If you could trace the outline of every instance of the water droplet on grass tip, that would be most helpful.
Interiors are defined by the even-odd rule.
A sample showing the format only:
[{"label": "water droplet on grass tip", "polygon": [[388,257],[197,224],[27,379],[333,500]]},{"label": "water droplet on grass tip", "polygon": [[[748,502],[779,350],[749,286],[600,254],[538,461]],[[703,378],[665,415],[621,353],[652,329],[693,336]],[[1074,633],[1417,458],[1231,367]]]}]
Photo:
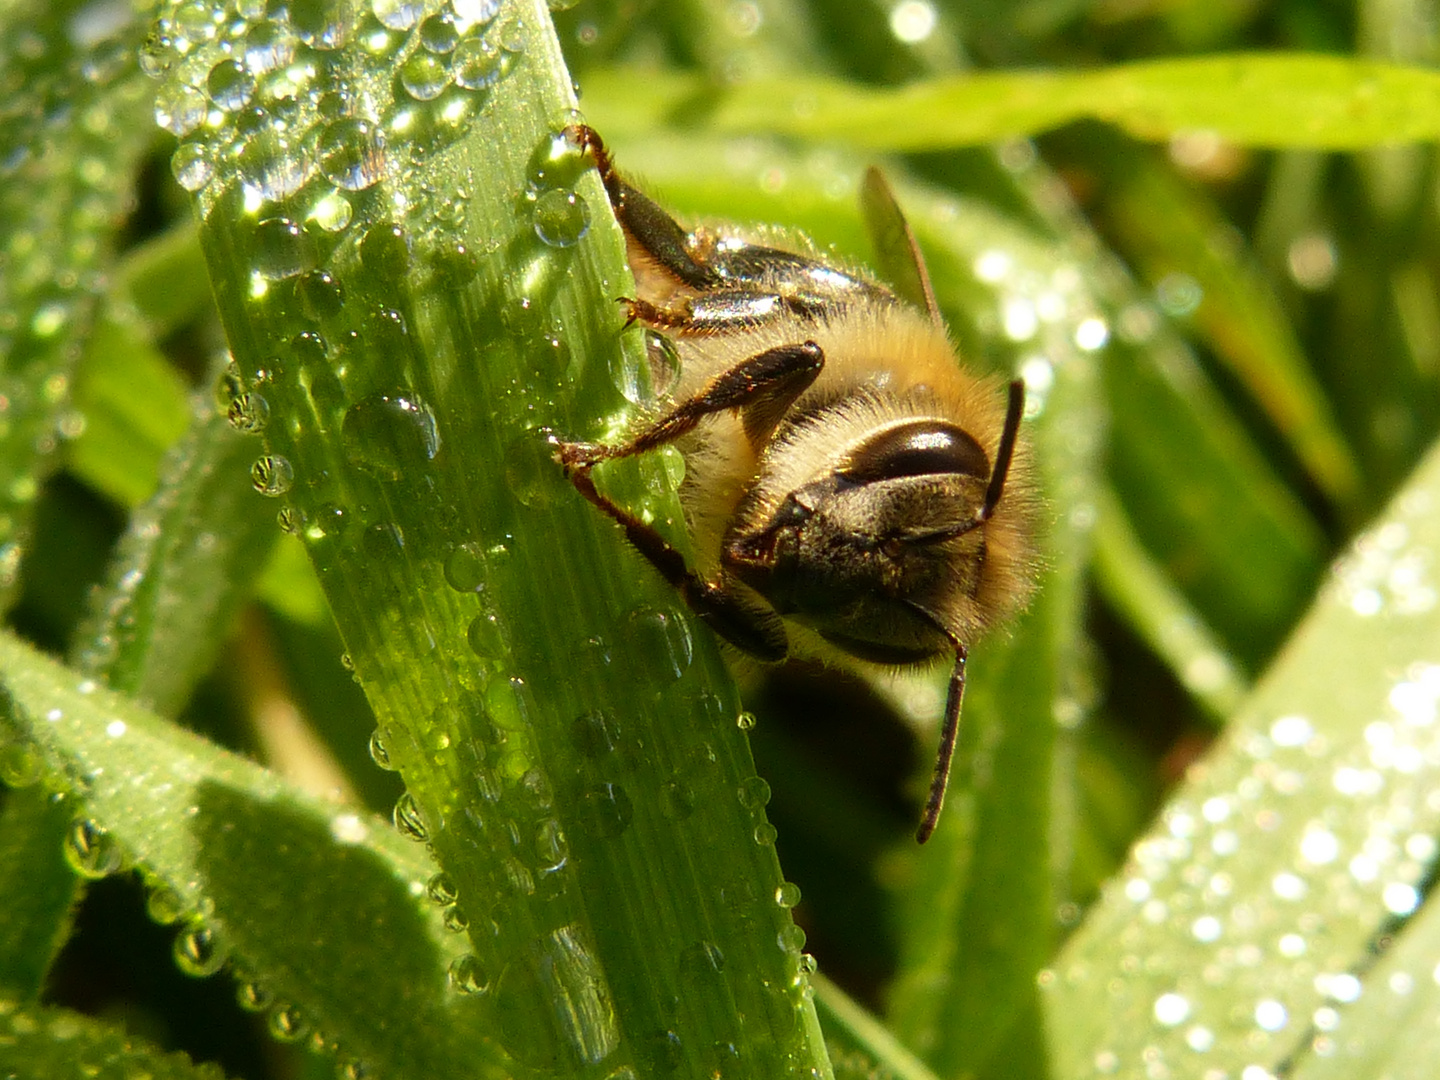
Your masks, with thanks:
[{"label": "water droplet on grass tip", "polygon": [[119,843],[107,829],[91,818],[80,818],[73,821],[66,835],[64,851],[67,861],[78,874],[89,879],[100,879],[119,870],[123,864],[123,853]]}]

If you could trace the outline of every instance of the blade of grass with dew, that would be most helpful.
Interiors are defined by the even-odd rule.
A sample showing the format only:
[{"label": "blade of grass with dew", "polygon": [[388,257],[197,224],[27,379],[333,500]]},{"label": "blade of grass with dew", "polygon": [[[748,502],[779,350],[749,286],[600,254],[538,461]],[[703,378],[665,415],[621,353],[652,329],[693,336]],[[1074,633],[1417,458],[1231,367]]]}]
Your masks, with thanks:
[{"label": "blade of grass with dew", "polygon": [[[645,387],[636,333],[621,341],[614,296],[626,290],[623,251],[597,178],[553,139],[575,104],[543,4],[508,4],[500,19],[456,23],[457,47],[442,57],[422,47],[418,30],[356,26],[343,6],[309,5],[279,27],[306,64],[269,70],[247,85],[220,44],[196,44],[186,63],[204,62],[236,108],[255,100],[262,108],[188,133],[178,153],[218,162],[237,149],[237,175],[221,169],[197,192],[204,248],[228,337],[246,385],[271,407],[258,474],[295,516],[379,725],[376,752],[408,785],[394,816],[404,832],[431,845],[446,875],[452,925],[467,926],[471,950],[456,994],[522,1068],[714,1071],[732,1051],[765,1075],[829,1074],[792,921],[775,896],[782,882],[763,808],[769,788],[754,774],[734,695],[710,637],[695,632],[675,597],[567,484],[551,460],[546,428],[585,438],[613,429]],[[609,490],[667,528],[680,517],[657,461],[610,469]],[[161,96],[189,93],[178,71],[170,74]],[[318,140],[314,172],[301,148],[308,132]]]},{"label": "blade of grass with dew", "polygon": [[104,1075],[143,1076],[150,1080],[216,1080],[221,1075],[213,1064],[195,1065],[185,1053],[165,1051],[126,1031],[122,1026],[69,1010],[20,1004],[12,999],[0,999],[0,1067],[8,1076],[29,1077],[96,1076]]},{"label": "blade of grass with dew", "polygon": [[1440,812],[1432,796],[1440,753],[1434,720],[1440,695],[1440,604],[1429,568],[1440,539],[1440,451],[1432,451],[1382,516],[1336,564],[1314,606],[1211,753],[1197,765],[1047,974],[1045,999],[1057,1077],[1089,1076],[1098,1066],[1116,1077],[1143,1077],[1162,1067],[1178,1075],[1204,1070],[1277,1072],[1313,1038],[1304,1019],[1351,997],[1348,980],[1369,967],[1377,940],[1403,932],[1433,871]]},{"label": "blade of grass with dew", "polygon": [[423,853],[376,819],[299,795],[262,768],[180,729],[6,635],[0,637],[0,675],[14,706],[3,716],[3,742],[28,749],[37,759],[28,781],[58,790],[73,819],[65,852],[73,869],[86,878],[100,878],[134,864],[148,879],[148,911],[159,922],[180,922],[174,949],[181,971],[196,977],[214,974],[229,960],[253,1004],[272,1009],[272,1028],[302,1033],[314,1024],[351,1059],[393,1076],[503,1075],[492,1041],[449,987],[448,969],[464,948],[424,895],[433,867]]}]

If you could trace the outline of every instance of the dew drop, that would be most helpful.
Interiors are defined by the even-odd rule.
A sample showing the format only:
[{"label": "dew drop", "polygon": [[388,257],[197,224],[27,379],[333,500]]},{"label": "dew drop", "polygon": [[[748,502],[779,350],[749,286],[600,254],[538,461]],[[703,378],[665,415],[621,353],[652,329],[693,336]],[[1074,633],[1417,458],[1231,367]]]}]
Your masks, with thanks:
[{"label": "dew drop", "polygon": [[369,743],[369,752],[376,765],[382,769],[393,772],[396,768],[391,759],[383,728],[377,728],[371,735]]},{"label": "dew drop", "polygon": [[213,104],[222,111],[233,112],[248,104],[254,91],[254,79],[244,66],[234,59],[225,59],[216,64],[209,72],[206,79],[206,92]]},{"label": "dew drop", "polygon": [[614,752],[619,742],[619,726],[612,713],[601,710],[593,710],[582,714],[573,721],[571,727],[571,741],[578,751],[586,757],[595,760]]},{"label": "dew drop", "polygon": [[427,898],[438,906],[444,907],[455,902],[458,895],[458,889],[453,879],[443,871],[438,871],[428,881],[426,887]]},{"label": "dew drop", "polygon": [[297,282],[297,293],[305,314],[312,319],[321,320],[332,318],[341,312],[344,301],[344,289],[340,282],[326,270],[315,270],[301,276]]},{"label": "dew drop", "polygon": [[537,198],[534,208],[534,228],[537,236],[547,245],[558,248],[567,248],[573,246],[587,234],[590,222],[589,208],[583,197],[576,193],[561,189],[554,189],[545,192]]},{"label": "dew drop", "polygon": [[619,836],[625,832],[633,817],[633,806],[629,796],[619,784],[603,783],[589,789],[583,793],[580,800],[581,822],[586,832],[596,839],[611,839]]},{"label": "dew drop", "polygon": [[378,278],[387,279],[398,279],[406,273],[410,264],[410,248],[408,236],[403,227],[393,222],[381,222],[368,229],[360,244],[361,261],[367,270]]},{"label": "dew drop", "polygon": [[74,870],[83,877],[91,879],[103,878],[119,870],[123,863],[123,852],[118,842],[106,828],[91,818],[79,818],[72,822],[66,836],[64,851],[67,861]]},{"label": "dew drop", "polygon": [[737,716],[736,725],[741,731],[746,732],[752,731],[755,727],[757,723],[757,718],[753,712],[743,711]]},{"label": "dew drop", "polygon": [[597,1066],[619,1047],[620,1033],[615,1006],[601,968],[578,927],[566,925],[535,942],[506,965],[497,978],[494,993],[500,1040],[507,1051],[526,1065],[557,1072],[570,1059]]},{"label": "dew drop", "polygon": [[582,152],[576,141],[565,132],[553,132],[543,139],[532,153],[527,165],[527,181],[530,191],[535,194],[553,189],[568,188],[578,179],[589,166],[589,160]]},{"label": "dew drop", "polygon": [[268,421],[270,413],[269,404],[263,396],[257,393],[242,393],[233,399],[227,411],[227,421],[237,430],[249,433],[257,433],[264,429]]},{"label": "dew drop", "polygon": [[278,497],[289,491],[293,483],[294,477],[293,469],[288,460],[280,455],[265,455],[258,459],[251,468],[252,484],[257,492],[268,497]]},{"label": "dew drop", "polygon": [[484,554],[480,546],[472,542],[466,542],[455,546],[450,552],[443,565],[443,572],[447,583],[452,589],[463,593],[480,591],[485,585],[485,565]]},{"label": "dew drop", "polygon": [[801,891],[799,886],[791,882],[784,882],[775,890],[775,901],[778,906],[785,909],[794,908],[801,900]]},{"label": "dew drop", "polygon": [[541,431],[530,430],[523,433],[508,445],[504,454],[506,478],[512,492],[522,504],[533,509],[545,509],[556,500],[564,479],[551,457],[552,451]]},{"label": "dew drop", "polygon": [[782,928],[777,935],[777,942],[782,950],[788,953],[797,954],[805,947],[807,936],[803,928],[792,923]]},{"label": "dew drop", "polygon": [[302,1012],[295,1006],[285,1002],[274,1006],[267,1019],[267,1027],[272,1037],[283,1043],[296,1043],[310,1033],[310,1024]]},{"label": "dew drop", "polygon": [[261,221],[256,225],[253,237],[254,267],[257,273],[266,280],[277,281],[301,274],[313,268],[315,260],[315,251],[300,225],[291,219],[284,217],[273,217]]},{"label": "dew drop", "polygon": [[203,188],[213,176],[213,166],[206,147],[196,142],[187,142],[181,144],[171,156],[171,167],[172,173],[178,184],[187,191],[196,192]]},{"label": "dew drop", "polygon": [[288,65],[294,57],[294,41],[288,29],[281,24],[263,19],[251,26],[244,39],[243,50],[245,65],[252,74],[259,75]]},{"label": "dew drop", "polygon": [[423,51],[417,51],[404,62],[400,70],[400,81],[406,92],[413,98],[420,101],[431,101],[438,97],[450,82],[450,71],[442,60],[433,54]]},{"label": "dew drop", "polygon": [[454,959],[448,968],[447,977],[450,988],[459,994],[470,995],[486,992],[489,985],[488,978],[479,959],[472,954],[464,954]]},{"label": "dew drop", "polygon": [[174,939],[172,953],[179,969],[185,974],[192,977],[206,977],[215,973],[223,966],[228,957],[228,949],[220,935],[209,925],[197,921],[183,928]]},{"label": "dew drop", "polygon": [[433,459],[439,451],[441,440],[434,416],[429,408],[413,391],[397,390],[373,394],[354,405],[346,413],[342,423],[342,447],[350,464],[383,480],[398,480],[407,467],[416,468]]},{"label": "dew drop", "polygon": [[460,44],[452,55],[451,72],[457,85],[470,90],[482,90],[494,85],[506,74],[508,67],[506,54],[491,41],[480,38],[470,38]]},{"label": "dew drop", "polygon": [[778,831],[774,825],[766,821],[756,825],[753,831],[753,838],[756,844],[763,846],[772,845],[778,837]]},{"label": "dew drop", "polygon": [[347,191],[360,191],[371,187],[384,176],[386,163],[385,140],[381,129],[363,120],[355,118],[343,118],[330,123],[321,134],[317,148],[320,171],[338,187]]},{"label": "dew drop", "polygon": [[680,617],[673,613],[646,608],[633,611],[626,621],[626,630],[638,655],[645,656],[665,674],[674,679],[679,679],[689,667],[693,656],[693,645],[688,628]]},{"label": "dew drop", "polygon": [[737,797],[741,805],[747,809],[756,810],[764,807],[770,801],[771,791],[769,784],[761,777],[756,775],[750,777],[741,783],[737,789]]},{"label": "dew drop", "polygon": [[411,840],[422,843],[428,840],[428,832],[421,812],[412,795],[408,791],[399,797],[392,812],[392,821],[399,832]]},{"label": "dew drop", "polygon": [[43,758],[37,746],[25,737],[6,739],[0,747],[0,781],[12,788],[23,788],[31,786],[40,780],[43,772]]},{"label": "dew drop", "polygon": [[283,134],[271,127],[246,135],[238,153],[236,164],[239,174],[256,197],[264,200],[279,201],[296,194],[309,178],[312,171],[312,159],[306,154],[292,150]]},{"label": "dew drop", "polygon": [[472,652],[481,660],[494,660],[504,657],[508,651],[507,636],[498,615],[493,612],[482,612],[471,621],[467,629],[467,643]]},{"label": "dew drop", "polygon": [[236,1002],[246,1012],[257,1013],[263,1012],[271,1007],[274,1002],[274,995],[267,989],[252,979],[242,979],[237,982],[236,991]]},{"label": "dew drop", "polygon": [[375,16],[380,23],[391,30],[406,31],[412,28],[423,13],[425,5],[417,0],[373,0],[372,7]]},{"label": "dew drop", "polygon": [[502,5],[502,0],[452,0],[451,5],[460,26],[465,30],[486,28],[498,15]]},{"label": "dew drop", "polygon": [[206,100],[198,89],[181,83],[177,80],[167,80],[157,91],[155,101],[155,119],[159,126],[177,136],[182,138],[194,131],[203,122],[206,111]]},{"label": "dew drop", "polygon": [[453,20],[445,14],[437,14],[429,17],[421,24],[419,35],[422,47],[432,53],[444,55],[454,51],[459,42],[459,36]]},{"label": "dew drop", "polygon": [[443,924],[447,931],[454,933],[464,933],[469,926],[469,919],[462,906],[457,903],[452,903],[444,908],[442,915]]},{"label": "dew drop", "polygon": [[166,883],[157,881],[146,892],[146,909],[148,917],[158,925],[170,925],[178,921],[185,913],[184,903],[178,892]]},{"label": "dew drop", "polygon": [[686,784],[678,780],[666,782],[660,790],[662,814],[669,820],[676,821],[686,820],[693,812],[696,804],[696,797],[692,789]]},{"label": "dew drop", "polygon": [[501,26],[496,35],[500,45],[507,53],[522,54],[527,46],[527,37],[525,27],[519,18],[512,17],[507,19]]}]

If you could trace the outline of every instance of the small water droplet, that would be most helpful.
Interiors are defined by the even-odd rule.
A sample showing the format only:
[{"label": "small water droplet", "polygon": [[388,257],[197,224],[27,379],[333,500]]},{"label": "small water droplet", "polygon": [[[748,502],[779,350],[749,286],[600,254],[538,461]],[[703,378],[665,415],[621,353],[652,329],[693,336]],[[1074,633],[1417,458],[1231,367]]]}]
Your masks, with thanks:
[{"label": "small water droplet", "polygon": [[369,752],[376,765],[382,769],[389,771],[394,771],[396,767],[391,760],[385,736],[385,728],[378,728],[372,732],[369,744]]},{"label": "small water droplet", "polygon": [[467,629],[467,643],[472,652],[481,660],[497,660],[506,656],[509,650],[506,632],[498,614],[492,611],[486,611],[476,616],[470,623]]},{"label": "small water droplet", "polygon": [[413,98],[420,101],[430,101],[438,97],[449,83],[451,73],[442,59],[428,52],[418,50],[404,62],[400,71],[400,81],[406,92]]},{"label": "small water droplet", "polygon": [[387,28],[398,31],[405,31],[412,28],[423,13],[425,5],[419,0],[372,0],[372,9],[378,21]]},{"label": "small water droplet", "polygon": [[181,144],[171,157],[171,171],[178,184],[187,191],[196,192],[203,188],[213,176],[213,167],[207,148],[198,142],[187,142]]},{"label": "small water droplet", "polygon": [[366,269],[377,277],[385,279],[399,279],[408,271],[411,259],[409,239],[403,227],[393,222],[381,222],[368,229],[360,244],[360,254],[362,262]]},{"label": "small water droplet", "polygon": [[523,53],[527,45],[527,35],[523,22],[517,17],[509,17],[501,26],[496,35],[498,42],[507,53],[519,54]]},{"label": "small water droplet", "polygon": [[197,921],[188,925],[177,934],[172,946],[172,953],[178,968],[186,975],[199,978],[211,976],[223,966],[228,957],[228,949],[220,935],[206,923]]},{"label": "small water droplet", "polygon": [[756,825],[753,831],[753,839],[758,845],[767,846],[773,844],[778,836],[778,830],[767,821]]},{"label": "small water droplet", "polygon": [[692,789],[686,783],[676,780],[665,783],[660,790],[662,814],[668,819],[674,821],[684,820],[692,814],[696,804],[696,797]]},{"label": "small water droplet", "polygon": [[227,112],[234,112],[248,103],[254,91],[254,79],[244,66],[234,59],[224,59],[217,63],[209,72],[206,79],[206,91],[211,101],[220,109]]},{"label": "small water droplet", "polygon": [[280,1003],[273,1008],[267,1019],[267,1027],[271,1035],[278,1041],[285,1043],[296,1043],[310,1033],[310,1023],[300,1009],[290,1003]]},{"label": "small water droplet", "polygon": [[486,89],[500,80],[508,72],[507,56],[498,46],[486,39],[470,38],[460,44],[452,55],[451,72],[456,83],[465,89],[478,90]]},{"label": "small water droplet", "polygon": [[240,1008],[250,1013],[260,1013],[271,1007],[274,1001],[274,995],[266,988],[261,985],[252,978],[246,977],[242,978],[237,976],[236,995],[236,1001]]},{"label": "small water droplet", "polygon": [[429,900],[439,906],[443,907],[455,902],[458,895],[458,889],[453,879],[443,871],[439,871],[428,880],[426,890]]},{"label": "small water droplet", "polygon": [[398,390],[373,394],[349,408],[342,422],[342,443],[348,463],[385,480],[398,480],[407,467],[416,468],[433,459],[439,451],[441,441],[433,413],[411,390]]},{"label": "small water droplet", "polygon": [[330,123],[321,134],[317,148],[320,171],[338,187],[348,191],[359,191],[369,188],[384,176],[386,163],[385,143],[382,129],[363,120],[355,118],[343,118]]},{"label": "small water droplet", "polygon": [[589,207],[581,195],[564,189],[552,189],[541,194],[536,201],[534,208],[534,228],[537,236],[547,245],[559,248],[567,248],[573,246],[587,234],[590,222]]},{"label": "small water droplet", "polygon": [[740,731],[747,732],[752,731],[755,727],[757,723],[757,718],[753,712],[743,711],[738,715],[736,723]]},{"label": "small water droplet", "polygon": [[301,276],[296,283],[298,296],[306,315],[317,321],[335,317],[342,310],[344,301],[344,288],[327,270],[315,270]]},{"label": "small water droplet", "polygon": [[463,933],[469,926],[468,916],[461,905],[453,903],[444,908],[442,915],[443,924],[446,930],[453,933]]},{"label": "small water droplet", "polygon": [[25,737],[7,737],[0,746],[0,781],[12,788],[23,788],[31,786],[40,780],[43,773],[43,758],[37,746]]},{"label": "small water droplet", "polygon": [[527,165],[527,181],[530,191],[536,194],[553,189],[570,188],[590,165],[590,161],[577,143],[566,131],[551,133],[543,138],[531,155]]},{"label": "small water droplet", "polygon": [[472,542],[466,542],[455,546],[446,558],[443,568],[444,575],[447,583],[452,589],[464,593],[481,591],[485,585],[485,562],[484,553],[480,546]]},{"label": "small water droplet", "polygon": [[162,881],[156,881],[148,889],[146,895],[146,911],[150,919],[158,925],[170,925],[178,921],[185,913],[184,902],[177,891]]},{"label": "small water droplet", "polygon": [[106,828],[91,818],[79,818],[72,823],[66,837],[64,853],[69,864],[81,876],[91,879],[101,879],[119,870],[123,864],[123,852],[118,842]]},{"label": "small water droplet", "polygon": [[392,821],[399,832],[411,840],[422,843],[428,840],[428,832],[422,813],[410,792],[404,792],[397,801],[392,812]]},{"label": "small water droplet", "polygon": [[511,491],[522,504],[533,509],[543,509],[553,504],[559,495],[564,482],[562,474],[552,458],[552,448],[541,431],[530,430],[524,432],[507,446],[504,456],[506,477]]},{"label": "small water droplet", "polygon": [[659,671],[677,680],[689,668],[693,655],[693,645],[688,628],[682,618],[673,613],[643,607],[631,613],[626,622],[626,630],[637,655],[646,656],[654,664],[659,665]]},{"label": "small water droplet", "polygon": [[582,826],[592,836],[598,839],[611,839],[619,836],[625,832],[633,818],[633,806],[629,796],[619,784],[604,783],[589,789],[582,794],[580,804]]},{"label": "small water droplet", "polygon": [[233,399],[227,411],[227,420],[233,427],[242,432],[253,433],[262,431],[268,422],[270,411],[268,401],[259,393],[242,393]]},{"label": "small water droplet", "polygon": [[243,46],[245,65],[252,74],[259,75],[288,65],[294,57],[294,40],[289,30],[283,24],[267,20],[262,20],[253,24],[246,34]]},{"label": "small water droplet", "polygon": [[455,992],[466,995],[484,993],[489,988],[489,980],[479,959],[472,954],[464,954],[454,959],[450,965],[447,974],[449,985]]},{"label": "small water droplet", "polygon": [[256,225],[253,236],[254,268],[260,276],[271,281],[282,280],[306,272],[314,267],[316,252],[299,224],[287,217],[273,217],[261,221]]},{"label": "small water droplet", "polygon": [[805,931],[800,927],[792,923],[781,929],[777,935],[777,942],[782,950],[791,953],[797,954],[804,948],[807,938]]},{"label": "small water droplet", "polygon": [[452,18],[443,13],[430,16],[421,25],[419,35],[422,47],[435,54],[448,54],[456,48],[459,42],[459,36]]},{"label": "small water droplet", "polygon": [[582,714],[573,721],[571,727],[571,742],[586,758],[598,759],[614,752],[619,744],[620,734],[618,722],[612,713],[602,710],[593,710]]},{"label": "small water droplet", "polygon": [[801,900],[801,891],[799,886],[791,882],[783,882],[775,891],[775,901],[778,906],[785,909],[794,908]]},{"label": "small water droplet", "polygon": [[257,491],[268,497],[277,497],[288,492],[293,484],[294,477],[293,468],[287,458],[277,455],[265,455],[258,459],[251,468],[252,484]]},{"label": "small water droplet", "polygon": [[771,795],[770,785],[761,777],[756,775],[750,777],[741,783],[737,789],[737,798],[743,807],[753,810],[762,808],[769,803]]},{"label": "small water droplet", "polygon": [[451,5],[459,25],[465,31],[476,29],[483,30],[491,24],[500,12],[503,0],[451,0]]}]

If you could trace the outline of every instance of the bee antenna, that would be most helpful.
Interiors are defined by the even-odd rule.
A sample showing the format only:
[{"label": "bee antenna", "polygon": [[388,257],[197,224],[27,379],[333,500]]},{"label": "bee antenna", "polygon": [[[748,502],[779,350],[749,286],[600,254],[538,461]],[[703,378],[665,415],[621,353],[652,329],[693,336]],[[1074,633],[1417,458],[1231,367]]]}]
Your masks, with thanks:
[{"label": "bee antenna", "polygon": [[1018,437],[1020,423],[1023,416],[1025,395],[1024,384],[1021,380],[1010,381],[1006,419],[979,519],[984,520],[989,518],[1000,501]]},{"label": "bee antenna", "polygon": [[941,731],[941,737],[928,795],[916,835],[917,843],[924,844],[935,831],[942,810],[958,736],[962,702],[965,688],[968,653],[966,646],[957,644],[955,665],[951,676]]}]

